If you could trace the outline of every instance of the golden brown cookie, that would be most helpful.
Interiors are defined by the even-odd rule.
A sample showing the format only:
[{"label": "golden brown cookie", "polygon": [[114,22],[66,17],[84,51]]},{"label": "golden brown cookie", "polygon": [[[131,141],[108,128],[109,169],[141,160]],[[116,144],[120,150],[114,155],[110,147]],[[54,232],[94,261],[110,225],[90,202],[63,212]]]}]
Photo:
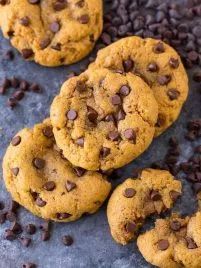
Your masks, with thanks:
[{"label": "golden brown cookie", "polygon": [[168,45],[160,41],[148,38],[149,39],[143,39],[135,36],[122,39],[103,49],[98,52],[98,55],[95,61],[91,66],[91,68],[98,68],[102,67],[111,69],[124,71],[125,73],[132,72],[139,75],[141,77],[149,84],[159,105],[159,114],[158,121],[156,125],[156,136],[160,134],[168,128],[178,117],[188,94],[188,78],[180,58],[176,51]]},{"label": "golden brown cookie", "polygon": [[150,144],[153,138],[158,112],[158,107],[152,92],[146,83],[140,78],[130,73],[125,75],[105,69],[101,69],[93,70],[91,69],[77,77],[72,78],[63,84],[60,94],[55,98],[51,107],[51,120],[56,141],[59,148],[63,150],[64,156],[74,165],[90,170],[107,170],[117,168],[125,165],[141,154]]},{"label": "golden brown cookie", "polygon": [[25,60],[26,59],[33,60],[42,65],[49,66],[55,66],[71,64],[80,60],[88,54],[93,48],[97,39],[101,35],[103,21],[102,16],[102,0],[19,0],[5,0],[0,5],[0,26],[5,37],[10,39],[13,46],[19,50]]},{"label": "golden brown cookie", "polygon": [[157,213],[159,214],[171,208],[179,195],[181,194],[181,185],[180,181],[174,179],[174,178],[168,171],[162,170],[146,169],[141,172],[138,179],[128,179],[116,188],[112,194],[108,203],[107,211],[107,215],[111,233],[115,241],[123,245],[134,239],[139,228],[143,224],[145,219],[152,214]]},{"label": "golden brown cookie", "polygon": [[46,120],[41,124],[35,125],[33,129],[23,129],[13,138],[6,152],[3,163],[3,173],[6,186],[13,199],[26,208],[34,214],[45,219],[63,222],[73,221],[79,218],[85,213],[95,213],[106,199],[110,191],[111,186],[104,176],[95,172],[89,172],[79,168],[73,167],[62,155],[59,149],[55,144],[50,120]]},{"label": "golden brown cookie", "polygon": [[201,213],[197,212],[194,216],[184,218],[174,215],[170,218],[164,219],[158,219],[155,224],[155,228],[139,236],[137,242],[138,247],[144,258],[153,265],[158,267],[165,268],[180,268],[184,267],[189,268],[201,268]]}]

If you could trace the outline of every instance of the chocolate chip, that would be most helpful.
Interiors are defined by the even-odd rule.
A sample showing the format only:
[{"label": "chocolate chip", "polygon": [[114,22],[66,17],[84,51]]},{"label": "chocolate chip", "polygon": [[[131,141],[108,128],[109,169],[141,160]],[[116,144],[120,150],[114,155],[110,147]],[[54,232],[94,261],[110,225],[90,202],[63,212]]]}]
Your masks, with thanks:
[{"label": "chocolate chip", "polygon": [[51,126],[48,126],[42,129],[42,131],[43,135],[48,138],[52,138],[54,135],[53,136],[53,131]]},{"label": "chocolate chip", "polygon": [[130,59],[126,59],[128,60],[124,60],[123,63],[124,72],[127,72],[125,73],[130,72],[133,70],[134,66],[134,61]]},{"label": "chocolate chip", "polygon": [[28,0],[30,4],[39,4],[40,2],[40,0]]},{"label": "chocolate chip", "polygon": [[48,191],[53,191],[56,187],[56,185],[54,181],[50,181],[46,182],[43,186],[43,190],[44,189]]},{"label": "chocolate chip", "polygon": [[11,199],[10,210],[11,211],[16,213],[20,206],[19,205],[16,201],[12,200]]},{"label": "chocolate chip", "polygon": [[36,83],[32,83],[29,88],[30,90],[37,93],[41,91],[41,87],[37,84]]},{"label": "chocolate chip", "polygon": [[165,52],[165,48],[163,43],[162,42],[158,42],[153,48],[153,52],[159,54]]},{"label": "chocolate chip", "polygon": [[152,63],[148,64],[147,69],[148,71],[153,72],[157,72],[159,69],[158,65],[154,62],[150,62]]},{"label": "chocolate chip", "polygon": [[29,17],[26,16],[20,19],[20,24],[27,27],[28,25],[29,27],[30,21]]},{"label": "chocolate chip", "polygon": [[159,240],[158,243],[158,249],[162,251],[167,250],[169,247],[169,241],[167,240],[161,239],[163,240]]},{"label": "chocolate chip", "polygon": [[18,101],[22,100],[24,98],[25,94],[23,91],[19,90],[15,91],[12,95],[12,97]]},{"label": "chocolate chip", "polygon": [[87,14],[80,16],[78,19],[78,21],[82,24],[87,24],[88,23],[90,19],[88,15]]},{"label": "chocolate chip", "polygon": [[186,240],[188,249],[196,249],[197,247],[196,243],[195,242],[192,238],[188,237],[186,237],[185,240]]},{"label": "chocolate chip", "polygon": [[66,8],[67,6],[67,4],[65,0],[60,0],[56,1],[54,4],[53,2],[53,7],[55,11],[60,11]]},{"label": "chocolate chip", "polygon": [[15,235],[22,233],[22,228],[20,224],[15,221],[15,223],[14,221],[10,229],[10,230],[14,232],[14,234],[17,234]]},{"label": "chocolate chip", "polygon": [[87,106],[87,116],[89,121],[93,123],[96,123],[98,117],[98,113],[93,108],[89,106]]},{"label": "chocolate chip", "polygon": [[162,75],[157,78],[158,82],[161,86],[167,85],[171,80],[171,76],[169,75]]},{"label": "chocolate chip", "polygon": [[37,267],[36,264],[28,262],[29,263],[24,263],[22,266],[22,268],[36,268]]},{"label": "chocolate chip", "polygon": [[11,171],[14,176],[17,176],[19,172],[19,168],[17,166],[16,168],[12,168]]},{"label": "chocolate chip", "polygon": [[50,29],[53,33],[57,33],[60,29],[60,23],[56,21],[54,23],[53,21],[50,25]]},{"label": "chocolate chip", "polygon": [[16,238],[16,234],[15,236],[14,232],[9,229],[6,229],[4,235],[5,239],[11,241],[15,240]]},{"label": "chocolate chip", "polygon": [[5,206],[3,202],[0,201],[0,210],[3,210]]},{"label": "chocolate chip", "polygon": [[117,132],[119,131],[111,131],[110,133],[109,131],[108,138],[113,141],[118,141],[120,137],[119,133]]},{"label": "chocolate chip", "polygon": [[29,238],[24,237],[20,237],[19,240],[24,247],[29,247],[30,243],[31,243],[31,239]]},{"label": "chocolate chip", "polygon": [[6,220],[6,213],[0,213],[0,224],[4,224]]},{"label": "chocolate chip", "polygon": [[29,88],[29,83],[25,80],[21,80],[19,84],[20,90],[25,91],[27,91]]},{"label": "chocolate chip", "polygon": [[130,233],[134,233],[136,231],[137,225],[133,222],[128,222],[127,224],[126,222],[125,229],[126,231]]},{"label": "chocolate chip", "polygon": [[158,190],[151,190],[150,195],[151,200],[153,201],[157,201],[161,200],[162,196],[161,198],[161,195]]},{"label": "chocolate chip", "polygon": [[83,81],[77,81],[76,86],[76,90],[77,90],[81,93],[86,91],[87,90],[87,86],[85,82]]},{"label": "chocolate chip", "polygon": [[45,164],[45,160],[44,160],[40,158],[34,158],[33,163],[34,167],[38,169],[40,169],[44,168]]},{"label": "chocolate chip", "polygon": [[71,214],[67,213],[57,213],[56,216],[58,220],[63,220],[67,219],[72,216]]},{"label": "chocolate chip", "polygon": [[84,7],[85,3],[85,0],[81,0],[77,2],[76,5],[76,6],[81,8]]},{"label": "chocolate chip", "polygon": [[59,43],[57,43],[53,45],[52,44],[51,48],[58,51],[61,51],[61,44]]},{"label": "chocolate chip", "polygon": [[9,97],[11,98],[8,98],[7,102],[7,106],[11,108],[12,110],[17,104],[16,98],[15,100],[13,97]]},{"label": "chocolate chip", "polygon": [[179,231],[181,227],[181,223],[179,221],[175,220],[174,220],[170,222],[170,228],[174,231]]},{"label": "chocolate chip", "polygon": [[69,192],[76,188],[77,186],[74,182],[67,180],[65,185],[66,187],[67,192]]},{"label": "chocolate chip", "polygon": [[106,116],[104,120],[107,122],[115,122],[115,119],[113,115],[111,114],[110,114]]},{"label": "chocolate chip", "polygon": [[51,226],[51,222],[49,221],[44,221],[40,226],[39,228],[44,231],[50,231]]},{"label": "chocolate chip", "polygon": [[44,230],[41,234],[41,240],[44,241],[48,241],[50,238],[50,232],[48,230]]},{"label": "chocolate chip", "polygon": [[126,115],[124,111],[122,110],[124,109],[120,109],[115,115],[116,120],[119,121],[124,120]]},{"label": "chocolate chip", "polygon": [[71,236],[67,235],[66,235],[62,237],[62,243],[66,246],[71,246],[73,243],[73,238]]},{"label": "chocolate chip", "polygon": [[39,44],[41,49],[45,49],[46,48],[50,45],[51,41],[50,38],[46,37],[48,38],[44,38],[40,43],[41,44]]},{"label": "chocolate chip", "polygon": [[110,154],[111,150],[110,148],[104,147],[100,150],[100,156],[103,158],[105,158]]},{"label": "chocolate chip", "polygon": [[29,224],[25,226],[25,230],[28,234],[32,235],[36,233],[36,226],[33,224]]},{"label": "chocolate chip", "polygon": [[133,198],[131,197],[135,196],[136,192],[136,190],[132,188],[126,188],[123,194],[126,198]]},{"label": "chocolate chip", "polygon": [[169,194],[172,200],[174,201],[178,200],[176,199],[179,198],[181,194],[179,192],[172,190],[172,192],[171,190]]},{"label": "chocolate chip", "polygon": [[179,66],[179,60],[171,57],[169,61],[170,68],[171,66],[173,69],[177,69]]},{"label": "chocolate chip", "polygon": [[86,170],[80,167],[74,167],[74,170],[77,176],[80,177],[81,177],[85,174]]},{"label": "chocolate chip", "polygon": [[19,86],[20,82],[18,78],[14,77],[11,79],[10,78],[11,85],[13,88],[17,88]]},{"label": "chocolate chip", "polygon": [[40,207],[43,207],[48,203],[42,199],[43,198],[37,197],[37,199],[35,201],[36,205]]},{"label": "chocolate chip", "polygon": [[84,147],[84,138],[82,137],[80,138],[79,138],[74,142],[81,147]]},{"label": "chocolate chip", "polygon": [[130,128],[128,129],[127,129],[124,131],[124,135],[126,139],[133,141],[135,144],[136,142],[136,131],[135,133],[134,129]]},{"label": "chocolate chip", "polygon": [[68,111],[67,114],[67,118],[70,120],[75,120],[76,119],[78,115],[76,111],[72,109]]},{"label": "chocolate chip", "polygon": [[34,53],[32,49],[22,49],[22,51],[21,52],[24,59],[28,59],[34,55]]},{"label": "chocolate chip", "polygon": [[8,60],[9,61],[13,60],[15,56],[14,52],[10,49],[9,49],[4,53],[3,58],[4,60]]},{"label": "chocolate chip", "polygon": [[167,94],[170,100],[174,100],[178,99],[179,95],[180,97],[180,93],[177,89],[171,88],[173,89],[169,89],[167,92]]},{"label": "chocolate chip", "polygon": [[122,96],[128,96],[131,90],[131,88],[127,85],[123,85],[120,89],[119,94]]},{"label": "chocolate chip", "polygon": [[11,140],[11,144],[14,146],[16,146],[20,144],[21,142],[21,137],[20,136],[16,136]]},{"label": "chocolate chip", "polygon": [[117,95],[112,96],[111,99],[111,103],[114,105],[119,105],[123,102],[122,101],[119,95],[115,94]]}]

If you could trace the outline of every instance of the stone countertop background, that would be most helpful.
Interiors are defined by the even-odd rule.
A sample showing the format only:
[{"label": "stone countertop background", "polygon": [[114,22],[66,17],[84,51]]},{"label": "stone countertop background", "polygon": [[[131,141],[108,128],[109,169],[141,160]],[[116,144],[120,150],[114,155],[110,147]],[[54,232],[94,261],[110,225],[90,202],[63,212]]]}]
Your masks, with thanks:
[{"label": "stone countertop background", "polygon": [[[59,268],[66,267],[71,268],[88,267],[86,268],[95,267],[127,268],[131,267],[143,268],[152,266],[147,264],[137,249],[135,242],[123,247],[115,243],[110,235],[106,215],[106,204],[94,215],[84,217],[76,222],[64,224],[52,224],[52,235],[51,240],[43,243],[40,239],[40,230],[33,237],[33,242],[29,248],[25,248],[17,241],[11,242],[4,240],[3,235],[5,228],[10,225],[7,223],[0,227],[0,268],[19,268],[24,263],[29,261],[37,264],[39,268],[51,268],[55,267]],[[13,76],[20,77],[29,81],[39,83],[43,89],[42,93],[27,93],[26,96],[14,110],[12,110],[6,106],[7,96],[0,96],[0,160],[2,160],[5,151],[11,139],[18,130],[25,127],[30,127],[49,116],[49,107],[54,97],[58,92],[61,85],[69,72],[78,70],[79,63],[68,67],[48,68],[43,67],[31,62],[26,62],[15,52],[15,59],[12,61],[7,61],[1,60],[3,53],[10,47],[9,42],[0,35],[0,79]],[[123,181],[132,174],[132,170],[136,167],[149,167],[152,162],[163,159],[166,153],[168,141],[171,136],[175,136],[180,140],[182,151],[182,161],[186,159],[191,155],[192,149],[192,144],[184,139],[184,133],[187,121],[191,119],[201,117],[201,90],[200,85],[193,82],[191,76],[193,75],[188,71],[190,82],[190,94],[187,102],[178,121],[165,133],[155,140],[149,149],[140,157],[125,167],[117,171],[115,180],[112,180],[114,186]],[[190,184],[183,180],[184,193],[181,199],[174,208],[174,211],[179,211],[183,214],[193,213],[197,208],[197,204],[192,192]],[[21,208],[19,217],[22,224],[33,223],[39,226],[43,221],[25,210]],[[66,234],[72,235],[74,239],[74,244],[70,247],[65,247],[61,242],[61,237]],[[0,183],[0,200],[7,201],[9,196],[1,178]],[[146,225],[146,228],[150,228],[154,221],[152,217]],[[0,175],[2,179],[2,169],[0,169]]]}]

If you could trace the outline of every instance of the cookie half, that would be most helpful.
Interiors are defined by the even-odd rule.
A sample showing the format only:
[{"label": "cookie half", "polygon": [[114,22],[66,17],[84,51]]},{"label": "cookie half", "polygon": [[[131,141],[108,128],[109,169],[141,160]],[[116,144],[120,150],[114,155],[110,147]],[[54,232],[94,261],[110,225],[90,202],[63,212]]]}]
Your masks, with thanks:
[{"label": "cookie half", "polygon": [[110,191],[111,186],[104,176],[95,172],[86,171],[80,168],[73,167],[62,155],[55,143],[50,120],[46,120],[41,124],[35,125],[33,129],[23,129],[13,138],[8,148],[3,161],[3,173],[6,186],[13,199],[26,208],[34,214],[45,219],[63,222],[73,221],[78,219],[85,213],[95,213],[106,199]]},{"label": "cookie half", "polygon": [[41,1],[25,0],[7,0],[0,4],[0,26],[5,37],[10,39],[11,43],[22,55],[24,59],[33,60],[41,65],[50,66],[68,65],[77,62],[87,55],[93,48],[96,41],[102,32],[103,20],[102,0],[45,0]]},{"label": "cookie half", "polygon": [[149,169],[145,169],[139,175],[137,179],[128,179],[114,190],[109,200],[107,210],[107,216],[112,236],[117,243],[124,245],[135,238],[138,230],[142,225],[147,217],[153,214],[159,214],[171,208],[176,200],[181,195],[181,183],[172,176],[168,171]]},{"label": "cookie half", "polygon": [[58,147],[62,149],[64,156],[74,165],[90,170],[107,170],[121,167],[128,163],[145,151],[152,141],[154,135],[158,112],[158,106],[152,92],[148,86],[141,78],[130,73],[124,74],[104,69],[91,69],[80,75],[72,78],[63,84],[60,93],[54,100],[50,111],[54,134]]},{"label": "cookie half", "polygon": [[139,236],[137,242],[138,247],[144,258],[150,263],[155,266],[163,268],[179,268],[183,267],[190,268],[199,268],[201,263],[201,213],[197,212],[196,214],[190,217],[183,218],[176,215],[172,215],[172,217],[165,219],[158,219],[155,224],[155,227],[151,230]]},{"label": "cookie half", "polygon": [[103,49],[98,52],[98,55],[95,61],[91,66],[91,68],[98,68],[102,67],[114,70],[120,70],[126,73],[131,72],[136,74],[143,78],[148,83],[154,94],[159,106],[159,115],[156,127],[156,136],[160,135],[163,132],[178,118],[182,107],[187,98],[188,92],[188,78],[180,58],[176,51],[168,45],[161,41],[155,40],[150,38],[144,39],[135,36],[122,39]]}]

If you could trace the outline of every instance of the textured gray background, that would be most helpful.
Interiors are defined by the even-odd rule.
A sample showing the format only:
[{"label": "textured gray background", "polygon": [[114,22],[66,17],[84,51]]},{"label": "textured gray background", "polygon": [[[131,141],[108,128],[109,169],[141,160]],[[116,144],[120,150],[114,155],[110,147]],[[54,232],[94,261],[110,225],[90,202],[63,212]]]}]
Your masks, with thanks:
[{"label": "textured gray background", "polygon": [[[3,239],[3,230],[10,225],[7,223],[0,227],[0,268],[14,268],[20,267],[23,262],[30,261],[35,263],[41,268],[64,267],[72,268],[83,267],[101,267],[124,268],[134,267],[139,268],[144,267],[150,267],[144,260],[138,251],[134,242],[124,247],[116,244],[112,239],[110,235],[105,212],[105,206],[99,212],[92,216],[85,217],[78,221],[73,223],[63,224],[53,224],[53,235],[50,241],[44,242],[40,242],[40,231],[34,237],[32,245],[28,248],[24,248],[16,241],[12,243]],[[43,86],[43,94],[28,93],[20,105],[12,111],[6,107],[6,97],[0,95],[0,160],[2,160],[5,150],[11,138],[17,131],[26,126],[30,126],[39,122],[49,115],[49,107],[54,97],[59,90],[60,86],[69,72],[76,69],[79,64],[70,67],[48,68],[42,67],[34,63],[23,61],[20,56],[16,56],[13,62],[0,61],[0,79],[6,76],[10,77],[15,75],[31,81],[36,81]],[[167,143],[170,136],[174,135],[178,137],[182,145],[182,152],[183,156],[182,161],[190,156],[192,149],[192,144],[183,139],[184,130],[186,125],[186,120],[201,117],[201,89],[199,85],[191,81],[189,98],[178,121],[164,134],[155,140],[147,152],[132,163],[118,171],[117,178],[112,182],[115,185],[126,178],[130,176],[134,167],[147,167],[153,162],[157,160],[163,159],[167,149]],[[184,194],[181,200],[177,204],[174,210],[184,213],[190,213],[196,210],[196,201],[194,198],[189,184],[183,181],[184,190]],[[30,222],[39,225],[42,221],[21,208],[20,213],[21,224],[26,224]],[[61,237],[66,234],[73,235],[75,242],[71,247],[66,247],[61,244]],[[8,200],[8,194],[5,189],[3,181],[0,179],[0,200]],[[9,48],[9,43],[0,36],[0,58],[4,51]],[[153,219],[149,219],[146,227],[153,223]],[[2,170],[0,170],[0,175],[2,178]]]}]

